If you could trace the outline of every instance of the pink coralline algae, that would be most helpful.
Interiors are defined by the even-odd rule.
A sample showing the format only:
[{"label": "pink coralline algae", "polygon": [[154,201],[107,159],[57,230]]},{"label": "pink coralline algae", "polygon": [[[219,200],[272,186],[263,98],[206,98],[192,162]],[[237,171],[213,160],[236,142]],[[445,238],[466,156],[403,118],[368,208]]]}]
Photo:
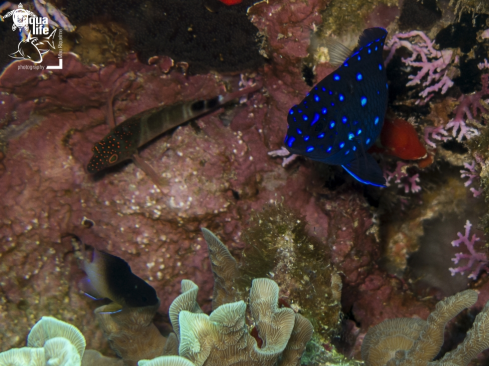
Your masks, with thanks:
[{"label": "pink coralline algae", "polygon": [[[464,165],[465,169],[460,170],[461,176],[461,178],[468,178],[468,180],[463,184],[467,187],[471,185],[475,181],[473,180],[480,181],[480,174],[477,172],[476,167],[476,162],[472,160],[472,163],[464,163]],[[472,187],[471,186],[470,190],[473,194],[474,197],[479,197],[483,192],[483,190],[480,186],[479,189]]]},{"label": "pink coralline algae", "polygon": [[[451,134],[458,142],[462,142],[464,139],[468,140],[481,134],[478,128],[477,128],[479,122],[476,119],[477,116],[489,112],[480,101],[484,96],[489,94],[489,74],[485,74],[481,76],[482,86],[481,90],[472,94],[467,95],[463,94],[459,99],[458,104],[454,111],[455,116],[444,125],[432,126],[426,126],[424,129],[424,141],[430,147],[435,148],[436,144],[433,139],[444,142],[450,139],[449,132],[451,128]],[[474,125],[475,127],[471,127],[470,124]]]},{"label": "pink coralline algae", "polygon": [[476,280],[481,271],[489,272],[488,262],[489,262],[485,253],[476,252],[474,246],[476,242],[480,240],[474,233],[469,240],[472,225],[468,219],[465,226],[465,234],[457,233],[459,239],[452,241],[452,246],[458,247],[462,243],[465,245],[469,252],[470,253],[457,253],[452,260],[456,265],[463,259],[467,259],[468,263],[459,267],[449,269],[453,277],[457,273],[464,275],[465,272],[471,270],[471,274],[467,277]]},{"label": "pink coralline algae", "polygon": [[440,126],[434,127],[430,126],[426,126],[424,129],[424,140],[427,145],[433,148],[436,148],[436,143],[434,142],[429,138],[431,134],[431,138],[440,141],[446,141],[450,139],[451,138],[447,136],[448,132],[444,129],[444,126]]},{"label": "pink coralline algae", "polygon": [[[404,46],[412,52],[412,56],[402,60],[405,64],[415,67],[419,67],[422,69],[415,75],[408,76],[412,80],[405,85],[410,86],[421,83],[426,87],[419,95],[423,98],[423,103],[427,102],[434,96],[434,92],[441,90],[441,94],[445,94],[448,89],[453,86],[453,82],[449,77],[447,68],[451,61],[452,57],[452,50],[446,50],[438,51],[433,47],[433,43],[426,34],[420,31],[413,31],[405,33],[401,33],[394,35],[384,48],[389,51],[385,64],[389,63],[397,49]],[[413,37],[419,37],[420,41],[416,42],[405,40]],[[422,61],[415,61],[419,55]]]},{"label": "pink coralline algae", "polygon": [[391,172],[384,167],[384,178],[385,176],[387,186],[389,186],[393,183],[397,183],[399,188],[404,188],[404,193],[416,193],[421,191],[421,187],[416,183],[420,182],[418,173],[410,175],[408,174],[407,169],[411,166],[401,161],[397,161],[395,170]]},{"label": "pink coralline algae", "polygon": [[481,76],[482,85],[482,89],[474,94],[466,95],[462,95],[459,100],[459,104],[455,110],[455,117],[446,124],[445,129],[447,130],[451,128],[453,137],[456,137],[459,142],[464,138],[469,139],[480,134],[479,130],[476,128],[467,126],[467,121],[474,121],[479,112],[482,113],[488,113],[487,109],[481,104],[481,100],[485,95],[489,94],[489,73]]}]

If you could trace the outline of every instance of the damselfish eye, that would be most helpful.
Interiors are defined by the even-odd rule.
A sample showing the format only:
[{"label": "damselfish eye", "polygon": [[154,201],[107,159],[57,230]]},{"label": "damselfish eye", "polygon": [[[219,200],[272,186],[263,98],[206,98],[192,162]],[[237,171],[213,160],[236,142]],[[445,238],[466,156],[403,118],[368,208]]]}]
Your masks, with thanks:
[{"label": "damselfish eye", "polygon": [[118,155],[117,154],[113,154],[109,159],[109,161],[108,159],[109,163],[113,164],[113,163],[117,162],[118,158]]}]

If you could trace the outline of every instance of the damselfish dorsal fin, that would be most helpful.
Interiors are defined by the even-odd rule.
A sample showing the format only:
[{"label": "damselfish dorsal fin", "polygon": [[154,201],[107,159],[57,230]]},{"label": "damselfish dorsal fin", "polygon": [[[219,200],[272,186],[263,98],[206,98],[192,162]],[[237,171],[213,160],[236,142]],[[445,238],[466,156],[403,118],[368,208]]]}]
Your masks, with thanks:
[{"label": "damselfish dorsal fin", "polygon": [[379,187],[386,187],[386,182],[382,170],[378,164],[372,156],[372,155],[366,153],[362,154],[358,154],[355,159],[348,163],[342,166],[347,172],[357,180],[362,183],[371,185]]},{"label": "damselfish dorsal fin", "polygon": [[368,28],[370,29],[365,29],[359,37],[358,45],[357,48],[361,48],[383,37],[387,34],[387,31],[383,28]]}]

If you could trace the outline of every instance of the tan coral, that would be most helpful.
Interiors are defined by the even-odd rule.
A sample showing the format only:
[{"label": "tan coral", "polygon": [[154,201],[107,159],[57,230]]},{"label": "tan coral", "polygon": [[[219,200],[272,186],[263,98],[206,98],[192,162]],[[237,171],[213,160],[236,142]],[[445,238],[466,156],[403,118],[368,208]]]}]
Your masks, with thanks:
[{"label": "tan coral", "polygon": [[185,358],[177,356],[160,356],[160,357],[150,360],[141,360],[138,364],[138,366],[194,366],[194,364],[190,361]]},{"label": "tan coral", "polygon": [[202,232],[208,246],[209,252],[209,258],[211,262],[211,266],[214,276],[215,283],[213,293],[213,301],[212,305],[214,309],[225,303],[233,302],[244,299],[244,295],[239,292],[235,287],[235,280],[240,277],[240,274],[237,262],[232,256],[227,248],[212,232],[205,228],[202,228]]},{"label": "tan coral", "polygon": [[[197,366],[205,366],[220,365],[224,362],[235,365],[281,365],[286,366],[299,365],[301,356],[313,332],[312,325],[307,319],[287,308],[278,308],[278,286],[272,279],[254,279],[250,293],[250,311],[259,335],[263,342],[262,348],[258,347],[256,340],[250,335],[246,321],[246,304],[242,301],[221,305],[208,316],[202,313],[193,313],[183,309],[178,315],[180,334],[179,355],[188,358]],[[185,292],[181,296],[187,296]],[[180,302],[178,297],[175,301]]]},{"label": "tan coral", "polygon": [[35,348],[26,347],[20,348],[13,349],[0,353],[0,366],[45,366],[46,362],[43,348]]},{"label": "tan coral", "polygon": [[0,366],[43,366],[47,365],[54,366],[80,366],[85,349],[86,344],[85,339],[79,330],[75,327],[69,324],[51,317],[42,317],[33,327],[30,332],[27,339],[27,347],[15,349],[0,353]]},{"label": "tan coral", "polygon": [[80,355],[74,345],[68,340],[64,338],[60,337],[56,337],[48,340],[44,345],[45,357],[47,361],[46,364],[52,366],[70,366],[81,365],[81,359]]},{"label": "tan coral", "polygon": [[170,306],[169,311],[169,317],[174,331],[178,338],[180,332],[179,323],[178,321],[180,312],[184,310],[194,313],[202,313],[200,307],[196,301],[197,297],[198,287],[196,284],[191,281],[187,280],[182,280],[181,285],[181,290],[182,294],[175,299]]},{"label": "tan coral", "polygon": [[34,325],[29,334],[27,340],[27,347],[44,347],[45,343],[52,338],[61,337],[67,339],[75,348],[81,359],[83,356],[86,345],[85,339],[81,332],[76,327],[52,317],[44,316]]},{"label": "tan coral", "polygon": [[418,365],[443,366],[465,366],[481,352],[489,347],[489,301],[475,319],[473,327],[468,333],[463,343],[458,346],[455,350],[448,353],[440,360],[430,362],[439,352],[443,343],[445,326],[453,318],[464,309],[476,304],[478,294],[472,290],[466,290],[439,302],[426,321],[408,318],[387,320],[369,329],[362,345],[362,357],[367,366],[395,365],[404,366]]}]

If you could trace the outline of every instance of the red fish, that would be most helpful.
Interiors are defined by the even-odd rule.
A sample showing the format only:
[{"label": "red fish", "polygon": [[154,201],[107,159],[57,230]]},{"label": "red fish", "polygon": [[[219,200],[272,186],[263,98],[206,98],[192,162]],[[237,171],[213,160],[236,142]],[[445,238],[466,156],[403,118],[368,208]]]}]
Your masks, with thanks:
[{"label": "red fish", "polygon": [[239,4],[243,1],[241,0],[218,0],[220,1],[226,5],[231,6],[229,5],[234,5]]},{"label": "red fish", "polygon": [[426,157],[428,151],[421,143],[419,139],[418,134],[413,126],[408,122],[402,119],[398,119],[390,120],[386,118],[384,122],[384,125],[380,135],[381,142],[384,149],[383,152],[390,154],[405,160],[417,160]]}]

